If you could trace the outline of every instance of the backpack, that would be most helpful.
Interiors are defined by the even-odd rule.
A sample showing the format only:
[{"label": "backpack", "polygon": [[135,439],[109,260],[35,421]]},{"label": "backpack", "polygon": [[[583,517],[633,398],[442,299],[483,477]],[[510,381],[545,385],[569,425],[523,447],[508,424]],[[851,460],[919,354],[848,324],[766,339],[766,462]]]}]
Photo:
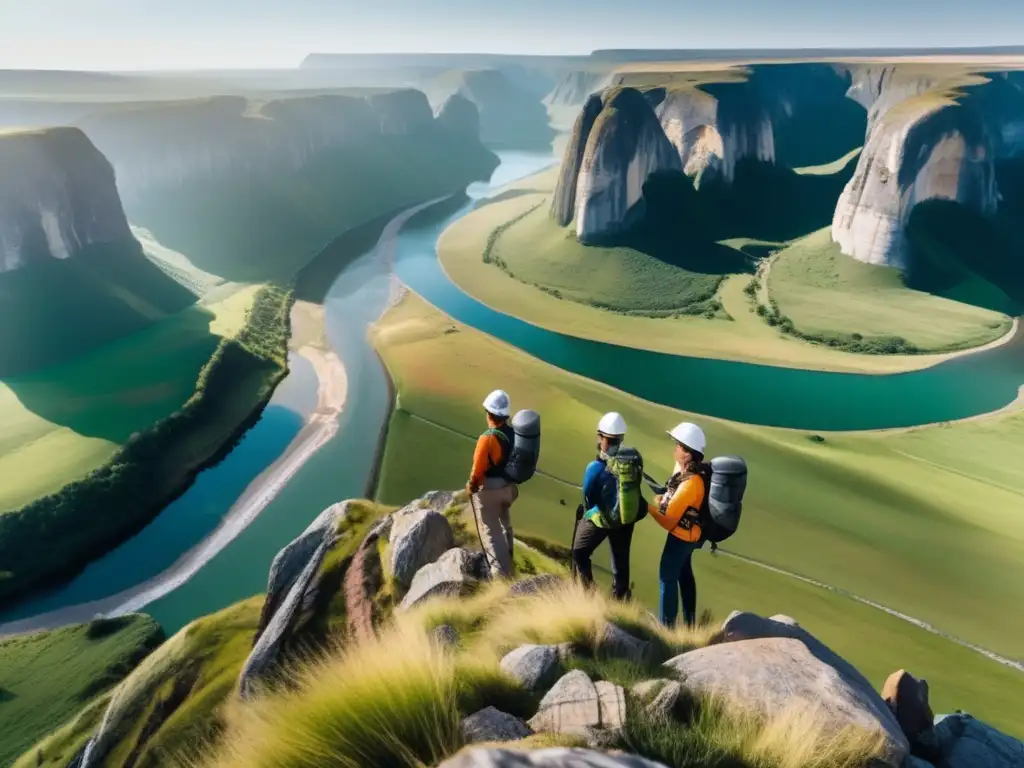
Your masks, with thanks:
[{"label": "backpack", "polygon": [[703,463],[698,471],[705,484],[705,494],[699,513],[699,518],[702,529],[702,540],[716,544],[726,540],[738,530],[742,509],[742,499],[747,485],[747,466],[742,458],[734,456],[715,457],[710,463]]},{"label": "backpack", "polygon": [[531,479],[535,473],[539,459],[540,439],[540,415],[532,410],[523,410],[515,414],[510,423],[513,438],[510,446],[508,434],[498,429],[490,429],[487,433],[496,435],[502,443],[505,449],[502,462],[499,467],[502,477],[512,483],[521,484]]},{"label": "backpack", "polygon": [[647,507],[642,497],[643,467],[643,459],[638,451],[631,447],[621,446],[615,454],[607,457],[606,470],[616,479],[617,487],[616,503],[613,510],[606,512],[602,510],[602,519],[610,529],[635,523],[647,515]]}]

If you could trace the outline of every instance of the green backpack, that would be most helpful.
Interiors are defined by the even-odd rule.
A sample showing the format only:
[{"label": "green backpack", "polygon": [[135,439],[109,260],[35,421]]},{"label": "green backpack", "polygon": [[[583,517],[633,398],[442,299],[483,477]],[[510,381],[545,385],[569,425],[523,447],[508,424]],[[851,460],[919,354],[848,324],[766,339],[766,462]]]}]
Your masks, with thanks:
[{"label": "green backpack", "polygon": [[614,528],[635,523],[647,516],[647,507],[642,498],[643,468],[643,458],[635,448],[622,446],[615,455],[608,457],[606,464],[607,471],[615,477],[617,482],[617,496],[615,508],[608,512],[602,511],[602,517],[608,528]]}]

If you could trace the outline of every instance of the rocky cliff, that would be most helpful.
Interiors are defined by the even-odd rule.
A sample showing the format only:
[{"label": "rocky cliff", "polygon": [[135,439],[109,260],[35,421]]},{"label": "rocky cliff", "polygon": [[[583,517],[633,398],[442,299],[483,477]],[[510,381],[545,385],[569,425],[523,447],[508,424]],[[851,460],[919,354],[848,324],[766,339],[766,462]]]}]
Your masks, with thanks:
[{"label": "rocky cliff", "polygon": [[479,139],[480,133],[480,117],[478,107],[462,94],[456,93],[448,97],[439,108],[436,115],[438,123],[453,134],[465,137],[475,141]]},{"label": "rocky cliff", "polygon": [[991,78],[962,74],[922,73],[892,67],[855,71],[850,91],[851,97],[868,106],[868,127],[866,141],[854,174],[837,203],[831,234],[844,253],[866,263],[912,269],[906,230],[915,206],[925,201],[940,200],[957,203],[986,217],[996,214],[1001,196],[997,184],[997,163],[1021,152],[1024,133],[1024,105],[1018,76],[1005,74]]},{"label": "rocky cliff", "polygon": [[[631,88],[615,88],[605,93],[601,102],[601,108],[587,133],[576,179],[574,214],[577,236],[581,242],[593,242],[628,229],[642,199],[643,186],[653,173],[682,170],[679,156],[665,135],[649,102],[638,90]],[[556,212],[564,221],[566,204],[569,194],[567,189],[590,114],[594,113],[595,105],[589,102],[581,118],[579,138],[574,137],[567,149],[567,166],[564,170],[560,196],[556,195]]]},{"label": "rocky cliff", "polygon": [[442,101],[455,93],[477,105],[480,116],[480,139],[488,146],[496,148],[519,148],[542,149],[550,146],[555,134],[548,121],[548,113],[538,94],[514,82],[500,69],[489,68],[445,73],[427,86],[435,102]]},{"label": "rocky cliff", "polygon": [[550,107],[578,107],[583,105],[590,96],[603,90],[612,84],[613,75],[602,71],[575,70],[564,74],[551,91],[544,99],[544,103]]},{"label": "rocky cliff", "polygon": [[[707,75],[708,83],[679,82],[670,75],[635,73],[615,75],[617,81],[634,83],[654,115],[661,138],[648,145],[663,147],[667,141],[677,159],[671,162],[660,155],[645,170],[652,172],[682,170],[698,188],[708,185],[725,188],[716,198],[728,199],[741,167],[746,166],[745,186],[733,196],[746,199],[756,194],[773,195],[772,189],[761,189],[765,178],[773,178],[788,191],[794,168],[831,162],[853,150],[863,138],[865,122],[864,110],[845,97],[850,83],[849,73],[826,64],[760,65],[743,70],[725,70]],[[589,133],[597,98],[603,106],[622,86],[614,86],[599,96],[591,96],[577,119],[564,160],[553,207],[555,218],[563,225],[579,212],[580,147],[601,141]],[[583,232],[614,231],[630,224],[621,220],[601,220],[622,215],[635,204],[645,179],[637,176],[646,166],[633,164],[631,179],[607,177],[606,186],[620,184],[633,189],[623,193],[628,203],[625,210],[609,209],[594,222],[583,224]],[[630,165],[622,158],[616,160],[622,169]],[[780,174],[771,170],[776,165],[783,169]]]},{"label": "rocky cliff", "polygon": [[425,138],[443,125],[437,123],[424,93],[412,89],[375,94],[367,98],[333,95],[289,98],[262,102],[234,96],[129,106],[99,112],[82,119],[80,125],[113,162],[121,192],[127,203],[154,189],[179,186],[190,179],[214,177],[227,171],[264,172],[296,171],[323,149],[356,145],[372,137],[421,135]]},{"label": "rocky cliff", "polygon": [[116,187],[113,167],[81,131],[74,128],[56,128],[39,131],[0,135],[0,272],[9,271],[43,259],[72,257],[90,245],[130,241],[132,237]]}]

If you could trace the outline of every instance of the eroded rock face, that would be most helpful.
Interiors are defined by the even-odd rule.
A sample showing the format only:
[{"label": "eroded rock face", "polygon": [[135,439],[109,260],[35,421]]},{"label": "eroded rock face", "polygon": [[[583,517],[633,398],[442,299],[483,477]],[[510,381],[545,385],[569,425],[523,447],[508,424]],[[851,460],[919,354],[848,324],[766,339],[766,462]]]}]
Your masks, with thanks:
[{"label": "eroded rock face", "polygon": [[424,566],[434,562],[443,554],[454,547],[454,536],[448,520],[436,509],[420,508],[416,502],[395,513],[389,538],[391,551],[390,572],[396,583],[405,589],[409,588],[418,571]]},{"label": "eroded rock face", "polygon": [[937,199],[957,202],[987,214],[995,212],[998,197],[992,154],[985,125],[970,111],[922,97],[917,103],[906,102],[885,112],[872,127],[854,174],[838,202],[832,228],[832,237],[844,253],[866,263],[907,269],[908,265],[908,247],[905,231],[912,209],[921,201]]},{"label": "eroded rock face", "polygon": [[278,663],[282,647],[295,625],[297,615],[316,587],[316,577],[326,555],[338,539],[338,529],[348,512],[349,502],[342,502],[323,511],[303,533],[280,551],[273,561],[268,579],[267,595],[253,649],[242,668],[239,678],[239,693],[244,699],[252,696],[258,684]]},{"label": "eroded rock face", "polygon": [[426,95],[422,92],[413,88],[371,95],[368,100],[371,107],[378,117],[381,132],[385,134],[398,135],[411,135],[429,128],[433,122],[433,113]]},{"label": "eroded rock face", "polygon": [[603,97],[599,94],[592,94],[586,101],[577,118],[569,140],[566,146],[552,202],[551,213],[560,226],[567,226],[575,217],[578,177],[591,131],[603,108]]},{"label": "eroded rock face", "polygon": [[650,104],[639,91],[632,88],[620,88],[606,94],[602,110],[595,120],[586,142],[577,181],[575,215],[578,239],[585,243],[598,241],[628,229],[642,197],[643,186],[651,175],[660,172],[682,172],[680,157],[666,136]]},{"label": "eroded rock face", "polygon": [[66,259],[75,255],[87,246],[131,241],[132,237],[118,192],[112,166],[81,130],[74,128],[54,128],[45,130],[0,135],[0,273],[14,270],[31,263],[52,258]]},{"label": "eroded rock face", "polygon": [[735,706],[745,707],[762,716],[777,715],[788,710],[805,711],[826,719],[827,726],[838,731],[849,725],[882,733],[885,737],[889,764],[898,767],[909,752],[909,744],[885,703],[869,685],[865,687],[829,661],[836,654],[813,651],[802,639],[783,636],[728,642],[689,652],[668,661],[665,665],[683,680],[690,691],[723,696]]}]

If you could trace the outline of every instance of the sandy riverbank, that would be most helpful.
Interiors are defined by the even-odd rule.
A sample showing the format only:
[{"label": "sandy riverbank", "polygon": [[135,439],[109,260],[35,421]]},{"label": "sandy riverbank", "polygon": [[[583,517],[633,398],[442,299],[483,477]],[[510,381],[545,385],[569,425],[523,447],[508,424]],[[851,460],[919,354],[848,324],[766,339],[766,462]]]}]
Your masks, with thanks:
[{"label": "sandy riverbank", "polygon": [[182,555],[172,566],[156,576],[116,595],[99,600],[67,607],[0,626],[0,636],[54,628],[68,624],[89,621],[97,615],[119,615],[139,610],[185,583],[238,536],[264,510],[308,459],[337,434],[338,420],[347,400],[348,381],[344,365],[335,353],[308,344],[297,351],[312,364],[318,379],[318,404],[302,428],[282,455],[253,480],[212,533],[196,546]]}]

